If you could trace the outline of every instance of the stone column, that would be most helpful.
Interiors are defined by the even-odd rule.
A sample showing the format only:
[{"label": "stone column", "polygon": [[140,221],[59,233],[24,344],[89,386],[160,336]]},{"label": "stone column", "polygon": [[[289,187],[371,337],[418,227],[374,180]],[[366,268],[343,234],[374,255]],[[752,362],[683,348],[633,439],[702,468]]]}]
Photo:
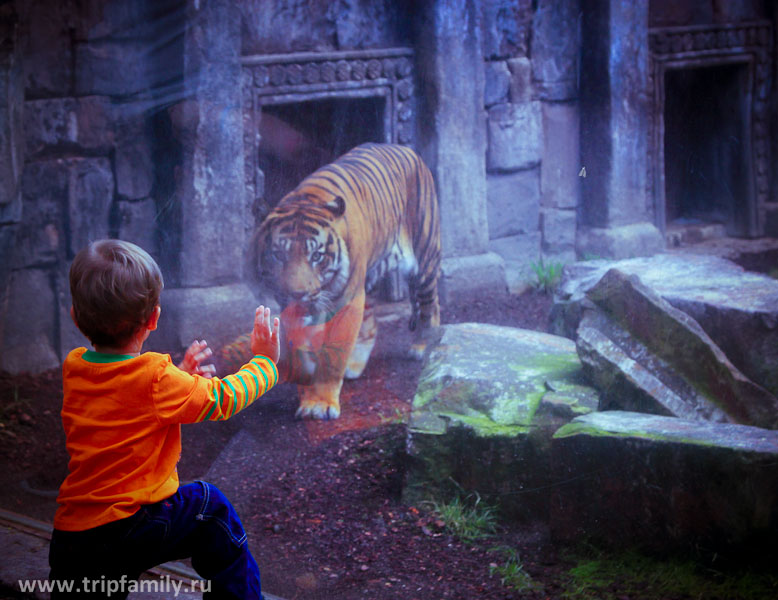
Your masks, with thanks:
[{"label": "stone column", "polygon": [[580,79],[581,95],[580,109],[581,117],[580,159],[587,176],[581,179],[582,225],[578,238],[578,252],[617,257],[653,253],[664,249],[664,240],[654,224],[654,215],[647,188],[649,112],[648,0],[625,2],[618,0],[581,0],[582,45]]},{"label": "stone column", "polygon": [[5,3],[0,6],[0,347],[4,347],[3,341],[10,286],[11,254],[15,244],[16,236],[21,217],[21,191],[20,187],[24,155],[24,141],[21,128],[24,97],[24,84],[17,32],[18,19],[12,3]]},{"label": "stone column", "polygon": [[221,345],[250,330],[256,304],[252,291],[242,282],[248,234],[253,225],[244,192],[240,52],[241,37],[240,16],[236,3],[225,0],[188,0],[183,46],[184,82],[186,97],[174,110],[174,133],[182,147],[182,163],[175,194],[180,241],[180,251],[177,262],[177,289],[167,289],[162,296],[163,317],[154,343],[171,349],[184,347],[194,339],[204,338],[213,346]]},{"label": "stone column", "polygon": [[416,26],[421,27],[416,42],[420,83],[420,149],[436,180],[440,207],[443,257],[441,290],[444,297],[456,291],[483,290],[487,288],[506,288],[502,258],[488,251],[489,234],[487,222],[486,185],[486,129],[484,107],[484,68],[482,52],[481,5],[475,0],[426,0],[419,4]]}]

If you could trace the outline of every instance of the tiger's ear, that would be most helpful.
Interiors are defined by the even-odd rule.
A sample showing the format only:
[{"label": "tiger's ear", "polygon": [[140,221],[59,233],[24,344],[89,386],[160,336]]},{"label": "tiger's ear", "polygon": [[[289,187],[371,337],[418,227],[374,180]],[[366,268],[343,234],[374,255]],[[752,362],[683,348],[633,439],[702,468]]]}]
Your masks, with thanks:
[{"label": "tiger's ear", "polygon": [[325,205],[328,210],[332,213],[334,217],[338,217],[342,216],[345,212],[346,208],[345,200],[340,196],[336,196],[332,201]]}]

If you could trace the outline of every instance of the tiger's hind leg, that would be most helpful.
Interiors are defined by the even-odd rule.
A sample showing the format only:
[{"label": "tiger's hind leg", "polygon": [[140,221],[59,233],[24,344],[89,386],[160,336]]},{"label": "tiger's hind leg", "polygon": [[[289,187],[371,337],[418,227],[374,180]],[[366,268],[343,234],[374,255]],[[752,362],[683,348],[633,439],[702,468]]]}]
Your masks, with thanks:
[{"label": "tiger's hind leg", "polygon": [[377,334],[377,324],[375,316],[375,311],[372,302],[366,300],[363,318],[354,348],[351,353],[348,360],[344,377],[350,379],[355,379],[361,376],[366,366],[375,345]]}]

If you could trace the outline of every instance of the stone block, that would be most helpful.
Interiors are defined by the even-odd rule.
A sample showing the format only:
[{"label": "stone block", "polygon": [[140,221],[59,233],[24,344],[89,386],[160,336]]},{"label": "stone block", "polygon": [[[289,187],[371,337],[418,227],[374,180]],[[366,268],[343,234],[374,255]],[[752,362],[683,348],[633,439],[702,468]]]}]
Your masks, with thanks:
[{"label": "stone block", "polygon": [[79,96],[98,95],[123,97],[140,94],[148,90],[147,56],[149,51],[139,41],[111,39],[106,39],[75,43],[75,94]]},{"label": "stone block", "polygon": [[73,60],[71,32],[76,23],[79,12],[76,7],[76,0],[43,0],[32,2],[15,2],[21,22],[25,24],[25,34],[20,40],[24,57],[25,85],[27,98],[61,96],[70,96],[73,92]]},{"label": "stone block", "polygon": [[510,83],[510,73],[505,61],[494,61],[485,63],[485,98],[484,103],[487,108],[495,104],[507,102]]},{"label": "stone block", "polygon": [[526,56],[528,51],[532,17],[532,0],[486,0],[480,3],[482,7],[483,54],[486,59],[504,58],[519,55]]},{"label": "stone block", "polygon": [[542,118],[540,102],[531,102],[523,104],[501,104],[493,106],[488,112],[488,136],[487,169],[491,171],[512,171],[536,166],[541,161],[542,143]]},{"label": "stone block", "polygon": [[22,179],[22,189],[23,217],[19,227],[13,259],[13,268],[23,268],[35,266],[50,265],[65,259],[67,236],[65,228],[70,176],[70,162],[67,158],[53,160],[26,162]]},{"label": "stone block", "polygon": [[114,116],[109,98],[101,96],[90,96],[78,98],[62,98],[26,101],[24,118],[26,149],[26,155],[28,160],[57,151],[62,152],[94,154],[94,153],[107,154],[112,150],[114,143]]},{"label": "stone block", "polygon": [[141,247],[153,255],[157,255],[156,232],[156,205],[153,199],[148,198],[138,201],[119,201],[117,205],[118,209],[118,238],[131,242]]},{"label": "stone block", "polygon": [[507,65],[511,75],[509,87],[509,102],[516,104],[524,104],[534,100],[534,90],[532,80],[532,68],[530,59],[523,57],[508,59]]},{"label": "stone block", "polygon": [[503,257],[506,280],[509,292],[513,294],[519,294],[527,290],[535,278],[532,262],[538,262],[541,252],[540,247],[541,237],[540,232],[536,232],[500,238],[489,242],[489,251]]},{"label": "stone block", "polygon": [[552,487],[550,518],[552,535],[558,543],[589,541],[616,549],[641,549],[655,552],[694,551],[704,548],[707,552],[725,554],[728,559],[760,555],[770,548],[778,530],[778,432],[740,425],[705,423],[668,417],[614,411],[593,413],[578,417],[555,434],[552,444],[554,477],[565,484]]},{"label": "stone block", "polygon": [[[610,384],[621,376],[640,375],[640,379],[631,378],[643,394],[664,409],[661,413],[685,418],[739,423],[774,429],[778,428],[778,399],[746,378],[730,361],[693,318],[669,304],[634,275],[628,276],[616,269],[610,269],[586,295],[598,308],[593,311],[586,310],[578,332],[579,352],[594,382]],[[607,390],[600,384],[604,402],[615,408],[638,410],[635,406],[626,406],[636,395],[629,393],[629,385]]]},{"label": "stone block", "polygon": [[666,246],[665,240],[658,228],[649,222],[641,222],[623,226],[603,228],[578,227],[576,245],[578,255],[584,257],[622,259],[653,255],[664,251]]},{"label": "stone block", "polygon": [[431,346],[422,371],[409,418],[407,446],[411,459],[403,495],[405,502],[416,502],[432,497],[440,501],[456,493],[455,484],[468,491],[475,490],[486,499],[499,502],[504,514],[517,519],[541,518],[546,514],[548,504],[545,489],[550,473],[550,437],[559,426],[576,416],[596,409],[597,393],[583,383],[581,367],[573,344],[569,340],[540,332],[473,323],[441,327],[439,342]]},{"label": "stone block", "polygon": [[549,208],[573,209],[578,206],[579,198],[580,180],[582,173],[579,158],[579,122],[577,105],[571,104],[542,102],[543,131],[543,148],[541,168],[541,183],[542,205]]},{"label": "stone block", "polygon": [[110,215],[113,201],[114,187],[114,180],[109,159],[101,158],[81,158],[77,159],[68,159],[68,209],[70,236],[68,242],[69,256],[73,256],[92,241],[109,237],[110,229]]},{"label": "stone block", "polygon": [[723,258],[707,255],[665,253],[649,257],[617,261],[600,260],[577,263],[566,268],[563,281],[557,292],[552,310],[553,331],[562,335],[573,336],[580,320],[582,303],[585,294],[613,267],[626,274],[639,276],[643,283],[672,305],[690,315],[741,372],[755,383],[778,396],[778,288],[778,281],[766,275],[744,271],[741,267]]},{"label": "stone block", "polygon": [[580,9],[577,2],[566,0],[539,0],[533,15],[533,34],[531,42],[531,50],[533,74],[537,91],[540,98],[546,100],[560,101],[573,99],[577,97],[579,42],[578,30]]},{"label": "stone block", "polygon": [[485,293],[504,294],[507,290],[504,266],[501,256],[490,252],[482,254],[462,257],[444,258],[441,262],[441,276],[439,282],[439,294],[442,302],[446,302],[456,297],[481,295]]},{"label": "stone block", "polygon": [[540,168],[535,168],[508,174],[492,174],[487,176],[487,203],[490,240],[522,233],[537,231],[539,227],[540,185]]},{"label": "stone block", "polygon": [[556,253],[568,250],[573,250],[575,247],[577,227],[577,215],[575,210],[563,209],[545,208],[540,211],[540,220],[543,239],[542,245],[544,252]]},{"label": "stone block", "polygon": [[0,355],[0,370],[15,374],[26,372],[35,373],[58,367],[60,363],[58,353],[54,346],[56,323],[57,303],[50,272],[43,269],[22,269],[11,272],[8,290],[8,296],[5,300],[5,310],[0,310],[0,315],[3,319],[0,333],[3,345]]},{"label": "stone block", "polygon": [[115,172],[117,192],[120,197],[132,200],[137,200],[149,197],[152,191],[154,180],[154,169],[152,153],[152,145],[145,117],[141,114],[122,119],[116,124],[115,165]]}]

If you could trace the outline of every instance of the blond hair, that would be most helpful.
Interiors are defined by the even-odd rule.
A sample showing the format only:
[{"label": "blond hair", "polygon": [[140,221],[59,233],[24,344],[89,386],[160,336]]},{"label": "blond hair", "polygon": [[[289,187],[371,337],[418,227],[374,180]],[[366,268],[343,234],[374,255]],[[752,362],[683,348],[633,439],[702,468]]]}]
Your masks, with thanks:
[{"label": "blond hair", "polygon": [[106,239],[93,242],[76,255],[70,268],[69,279],[75,321],[81,332],[96,346],[116,347],[126,344],[139,329],[147,323],[157,305],[164,285],[162,274],[156,262],[146,251],[132,243],[114,239]]}]

